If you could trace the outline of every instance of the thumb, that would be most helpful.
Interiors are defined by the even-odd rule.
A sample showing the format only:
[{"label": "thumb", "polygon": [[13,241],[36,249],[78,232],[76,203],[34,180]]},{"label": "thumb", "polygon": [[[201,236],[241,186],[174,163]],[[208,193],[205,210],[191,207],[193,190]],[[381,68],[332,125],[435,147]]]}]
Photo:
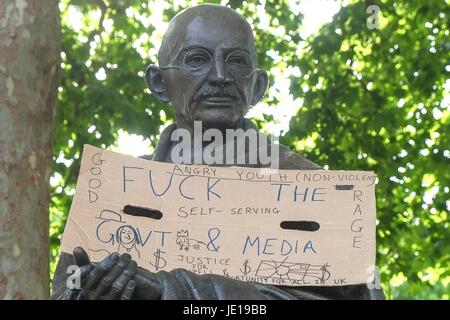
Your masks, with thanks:
[{"label": "thumb", "polygon": [[74,247],[73,253],[74,259],[77,266],[81,267],[81,266],[90,264],[89,256],[88,255],[84,249],[80,247],[76,247],[75,249]]}]

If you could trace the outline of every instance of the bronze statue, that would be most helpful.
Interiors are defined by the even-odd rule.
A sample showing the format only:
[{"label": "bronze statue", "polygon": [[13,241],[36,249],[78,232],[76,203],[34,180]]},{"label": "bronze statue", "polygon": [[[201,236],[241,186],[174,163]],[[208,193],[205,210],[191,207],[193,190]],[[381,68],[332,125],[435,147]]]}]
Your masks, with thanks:
[{"label": "bronze statue", "polygon": [[[186,9],[172,19],[162,42],[158,57],[159,66],[151,64],[146,71],[146,81],[153,95],[162,102],[171,102],[175,109],[176,122],[164,130],[154,154],[143,158],[159,161],[173,162],[171,151],[177,143],[170,140],[171,133],[179,127],[192,132],[194,121],[202,121],[203,129],[216,128],[222,131],[229,129],[257,130],[255,126],[244,117],[250,106],[259,102],[265,94],[268,80],[267,73],[257,68],[256,49],[251,27],[245,19],[228,7],[207,4]],[[197,275],[182,269],[153,273],[137,266],[128,254],[113,253],[98,263],[91,263],[84,249],[76,248],[72,255],[62,252],[55,275],[53,285],[53,299],[328,299],[375,299],[384,297],[381,290],[369,290],[366,285],[359,285],[332,287],[278,287],[229,279],[218,275]],[[279,168],[284,169],[321,169],[318,165],[280,145],[279,154]],[[81,267],[81,289],[66,289],[67,267],[75,264]]]}]

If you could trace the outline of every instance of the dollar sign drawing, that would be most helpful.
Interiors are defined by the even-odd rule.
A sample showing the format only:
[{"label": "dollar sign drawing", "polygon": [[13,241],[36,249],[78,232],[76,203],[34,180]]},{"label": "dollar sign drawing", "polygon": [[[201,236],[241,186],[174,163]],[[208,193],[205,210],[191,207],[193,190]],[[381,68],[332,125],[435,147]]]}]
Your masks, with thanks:
[{"label": "dollar sign drawing", "polygon": [[246,259],[243,264],[243,271],[241,267],[240,271],[244,274],[242,275],[245,276],[249,274],[251,270],[251,267],[248,265],[249,261],[250,260]]},{"label": "dollar sign drawing", "polygon": [[328,263],[325,263],[320,269],[322,272],[321,282],[323,283],[324,281],[329,279],[331,274],[330,273],[327,268],[329,267]]},{"label": "dollar sign drawing", "polygon": [[167,262],[166,261],[162,256],[160,255],[166,252],[159,250],[161,249],[157,249],[155,253],[154,251],[155,262],[154,265],[151,261],[150,263],[154,268],[155,266],[156,271],[165,267]]}]

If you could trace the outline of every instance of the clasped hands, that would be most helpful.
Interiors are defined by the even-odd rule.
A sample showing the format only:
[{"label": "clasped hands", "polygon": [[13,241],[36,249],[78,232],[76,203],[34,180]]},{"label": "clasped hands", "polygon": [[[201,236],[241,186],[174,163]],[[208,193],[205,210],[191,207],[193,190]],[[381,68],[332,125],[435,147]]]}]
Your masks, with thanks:
[{"label": "clasped hands", "polygon": [[108,255],[100,262],[96,263],[91,262],[85,250],[80,247],[73,249],[73,256],[76,264],[80,269],[78,275],[80,278],[81,291],[85,298],[92,300],[100,299],[107,300],[114,300],[119,299],[123,300],[138,299],[159,299],[161,295],[160,285],[155,274],[145,269],[138,267],[136,262],[127,253],[120,255],[115,252]]}]

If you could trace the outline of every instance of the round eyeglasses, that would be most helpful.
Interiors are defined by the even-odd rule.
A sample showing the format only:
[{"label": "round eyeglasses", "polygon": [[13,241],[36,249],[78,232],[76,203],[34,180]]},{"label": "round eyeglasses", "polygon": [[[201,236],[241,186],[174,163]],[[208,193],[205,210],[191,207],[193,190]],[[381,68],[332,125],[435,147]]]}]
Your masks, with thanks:
[{"label": "round eyeglasses", "polygon": [[[160,69],[181,69],[193,77],[201,77],[209,74],[214,64],[214,60],[210,53],[203,49],[192,49],[184,53],[183,60],[181,65],[172,65],[160,67]],[[253,66],[252,60],[249,54],[243,51],[235,50],[228,54],[225,59],[225,68],[232,76],[240,78],[245,78],[250,76],[259,69],[254,67]]]}]

